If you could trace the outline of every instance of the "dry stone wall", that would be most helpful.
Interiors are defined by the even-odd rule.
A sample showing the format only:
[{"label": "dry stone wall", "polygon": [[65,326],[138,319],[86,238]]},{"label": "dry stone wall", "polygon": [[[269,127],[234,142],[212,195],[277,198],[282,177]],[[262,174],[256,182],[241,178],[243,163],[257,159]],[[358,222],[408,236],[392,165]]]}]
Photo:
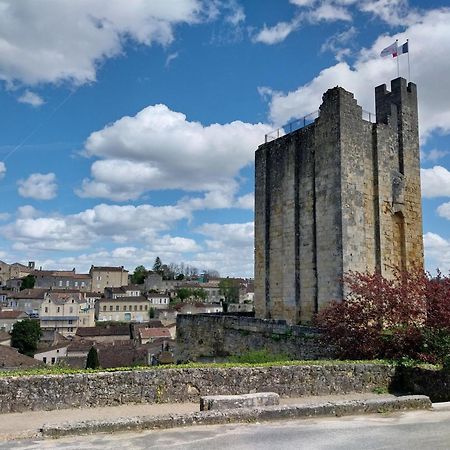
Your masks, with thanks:
[{"label": "dry stone wall", "polygon": [[375,389],[388,389],[396,371],[390,366],[375,364],[340,364],[336,365],[288,366],[253,368],[243,367],[227,368],[154,369],[104,373],[40,376],[0,377],[0,413],[85,407],[96,407],[135,403],[161,403],[199,401],[201,395],[228,395],[261,392],[274,392],[283,397],[371,392]]}]

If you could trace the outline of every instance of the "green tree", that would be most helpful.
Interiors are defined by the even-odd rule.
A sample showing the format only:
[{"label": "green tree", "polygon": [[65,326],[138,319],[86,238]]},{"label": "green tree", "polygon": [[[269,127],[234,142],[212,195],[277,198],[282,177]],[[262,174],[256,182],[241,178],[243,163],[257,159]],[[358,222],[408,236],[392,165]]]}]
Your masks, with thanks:
[{"label": "green tree", "polygon": [[155,308],[151,307],[150,306],[149,313],[149,318],[151,319],[155,318]]},{"label": "green tree", "polygon": [[92,346],[87,355],[86,369],[96,369],[100,366],[99,362],[97,349],[93,346]]},{"label": "green tree", "polygon": [[143,265],[140,265],[135,268],[134,272],[131,276],[131,283],[139,285],[144,283],[144,281],[148,273],[148,272]]},{"label": "green tree", "polygon": [[35,288],[34,287],[36,279],[33,275],[30,274],[28,275],[22,279],[22,284],[21,282],[20,290],[29,289]]},{"label": "green tree", "polygon": [[162,269],[162,264],[163,266],[161,259],[157,256],[154,263],[153,267],[153,271],[159,273],[161,273]]},{"label": "green tree", "polygon": [[219,290],[220,294],[224,296],[226,303],[239,303],[239,287],[240,289],[239,281],[231,278],[222,279],[219,283]]},{"label": "green tree", "polygon": [[179,288],[177,292],[177,296],[182,302],[189,298],[192,294],[192,293],[191,289],[187,288]]},{"label": "green tree", "polygon": [[27,319],[21,321],[14,324],[11,334],[11,346],[17,348],[20,353],[30,356],[33,356],[36,351],[39,340],[42,334],[38,321]]},{"label": "green tree", "polygon": [[207,299],[207,292],[202,288],[192,289],[192,295],[196,298],[204,301],[205,300]]}]

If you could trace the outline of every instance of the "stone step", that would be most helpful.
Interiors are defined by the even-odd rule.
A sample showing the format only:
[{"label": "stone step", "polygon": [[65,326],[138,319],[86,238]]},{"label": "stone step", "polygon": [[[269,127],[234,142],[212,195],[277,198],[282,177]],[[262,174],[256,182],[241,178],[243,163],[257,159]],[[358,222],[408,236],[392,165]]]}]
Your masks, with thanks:
[{"label": "stone step", "polygon": [[269,392],[264,392],[260,393],[255,393],[236,395],[224,395],[204,396],[200,397],[200,411],[231,409],[242,408],[251,408],[265,406],[279,405],[279,396],[277,393]]}]

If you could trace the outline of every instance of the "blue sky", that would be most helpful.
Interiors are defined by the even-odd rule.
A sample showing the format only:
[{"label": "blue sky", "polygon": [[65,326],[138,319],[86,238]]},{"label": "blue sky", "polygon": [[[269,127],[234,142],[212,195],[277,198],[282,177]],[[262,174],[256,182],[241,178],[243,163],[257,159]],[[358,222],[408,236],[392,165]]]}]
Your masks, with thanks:
[{"label": "blue sky", "polygon": [[[123,265],[131,270],[139,264],[151,267],[157,255],[166,263],[183,261],[201,269],[216,269],[223,275],[253,276],[253,153],[269,130],[318,109],[323,92],[338,84],[353,93],[365,110],[374,111],[374,87],[397,77],[395,60],[378,56],[381,50],[396,39],[410,41],[411,79],[418,84],[422,151],[422,180],[426,268],[450,270],[450,88],[450,10],[446,1],[368,0],[128,0],[0,0],[0,259],[9,262],[33,260],[44,268],[73,268],[84,272],[92,265]],[[400,57],[401,76],[407,76],[407,56]]]}]

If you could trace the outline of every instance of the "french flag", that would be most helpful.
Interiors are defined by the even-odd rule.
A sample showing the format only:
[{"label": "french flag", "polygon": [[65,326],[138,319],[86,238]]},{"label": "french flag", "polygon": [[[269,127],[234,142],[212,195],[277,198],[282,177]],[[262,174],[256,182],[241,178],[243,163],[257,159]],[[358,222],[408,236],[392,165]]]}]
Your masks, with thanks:
[{"label": "french flag", "polygon": [[395,42],[384,49],[382,51],[380,55],[381,56],[383,57],[391,55],[395,58],[396,57],[402,54],[407,53],[408,53],[408,41],[404,44],[399,46],[396,40]]}]

